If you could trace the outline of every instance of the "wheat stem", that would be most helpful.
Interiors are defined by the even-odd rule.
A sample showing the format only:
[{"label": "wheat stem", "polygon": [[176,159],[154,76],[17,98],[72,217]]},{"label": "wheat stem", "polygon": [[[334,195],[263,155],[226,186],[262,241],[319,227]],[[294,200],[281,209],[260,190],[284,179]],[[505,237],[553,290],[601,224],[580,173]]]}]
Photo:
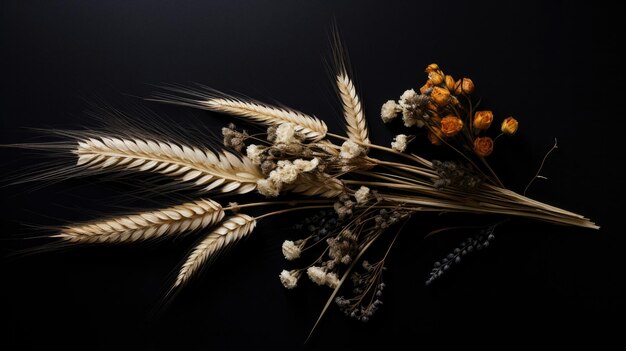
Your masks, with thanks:
[{"label": "wheat stem", "polygon": [[243,204],[239,204],[223,208],[224,211],[231,210],[236,210],[242,208],[257,207],[264,206],[287,205],[294,206],[302,204],[323,204],[334,203],[334,201],[326,200],[289,200],[287,201],[271,201],[251,203]]},{"label": "wheat stem", "polygon": [[304,210],[314,209],[329,208],[333,208],[333,203],[327,205],[305,206],[300,207],[284,209],[264,214],[260,216],[254,217],[257,221],[264,218],[276,215],[278,215],[290,212]]},{"label": "wheat stem", "polygon": [[[416,155],[403,153],[393,149],[375,144],[367,143],[360,142],[352,139],[356,143],[366,148],[370,148],[377,149],[383,151],[402,157],[406,158],[412,161],[423,165],[427,167],[432,167],[432,163]],[[332,133],[327,133],[327,137],[328,136],[343,140],[350,140],[350,139],[343,136]]]}]

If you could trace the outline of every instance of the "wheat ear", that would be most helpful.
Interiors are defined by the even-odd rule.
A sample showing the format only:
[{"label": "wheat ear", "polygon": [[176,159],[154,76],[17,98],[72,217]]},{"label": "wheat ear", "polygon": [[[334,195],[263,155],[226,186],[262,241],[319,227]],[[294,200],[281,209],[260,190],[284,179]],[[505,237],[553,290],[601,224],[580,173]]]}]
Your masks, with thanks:
[{"label": "wheat ear", "polygon": [[224,216],[224,212],[220,204],[211,200],[204,199],[164,209],[140,213],[62,228],[59,234],[52,236],[60,238],[68,242],[89,244],[94,243],[118,243],[133,242],[159,238],[165,236],[179,234],[186,231],[193,231],[205,228],[221,220]]},{"label": "wheat ear", "polygon": [[345,191],[345,187],[341,181],[326,174],[322,175],[307,174],[303,173],[298,176],[297,182],[286,187],[287,190],[309,196],[319,196],[327,198],[332,198],[339,195]]},{"label": "wheat ear", "polygon": [[323,139],[326,135],[328,128],[322,120],[293,109],[282,106],[275,106],[250,99],[239,98],[202,86],[198,89],[174,86],[165,86],[166,91],[154,93],[155,97],[149,100],[210,110],[225,113],[254,122],[269,125],[279,125],[285,123],[290,123],[294,125],[297,131],[301,132],[309,139],[316,141]]},{"label": "wheat ear", "polygon": [[245,156],[238,157],[227,151],[216,153],[209,150],[166,142],[140,139],[124,139],[112,137],[100,137],[80,140],[77,147],[73,152],[78,156],[77,165],[84,166],[97,170],[102,169],[116,168],[155,172],[175,177],[184,182],[194,181],[196,186],[204,186],[207,191],[220,187],[222,192],[235,192],[241,194],[253,191],[256,187],[256,181],[264,177],[258,168]]},{"label": "wheat ear", "polygon": [[353,83],[345,71],[341,71],[336,77],[336,81],[343,108],[343,112],[347,125],[347,134],[349,138],[358,142],[369,144],[368,131],[365,117],[362,108],[360,100]]},{"label": "wheat ear", "polygon": [[325,137],[328,129],[325,123],[317,118],[289,108],[283,107],[278,107],[254,101],[246,101],[232,97],[226,98],[214,98],[201,102],[201,104],[211,110],[226,113],[237,116],[248,118],[254,121],[269,125],[279,125],[285,123],[292,123],[295,127],[297,131],[304,133],[307,138],[317,141]]},{"label": "wheat ear", "polygon": [[222,221],[219,226],[213,230],[194,248],[181,268],[174,284],[174,287],[178,287],[185,283],[201,268],[204,263],[213,258],[223,249],[228,246],[241,239],[252,232],[256,224],[256,220],[248,215],[242,214],[236,214]]}]

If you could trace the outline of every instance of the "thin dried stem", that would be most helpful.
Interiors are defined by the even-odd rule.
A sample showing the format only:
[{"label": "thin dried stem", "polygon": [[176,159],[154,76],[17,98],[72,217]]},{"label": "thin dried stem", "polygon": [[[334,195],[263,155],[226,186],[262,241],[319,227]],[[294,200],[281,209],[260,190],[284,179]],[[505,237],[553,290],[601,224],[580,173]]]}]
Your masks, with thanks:
[{"label": "thin dried stem", "polygon": [[537,172],[530,181],[525,188],[523,192],[524,197],[525,195],[528,190],[537,178],[539,178],[542,170],[546,161],[549,156],[554,150],[558,148],[557,141],[556,137],[554,143],[554,144],[551,148],[545,155],[543,158],[539,168]]}]

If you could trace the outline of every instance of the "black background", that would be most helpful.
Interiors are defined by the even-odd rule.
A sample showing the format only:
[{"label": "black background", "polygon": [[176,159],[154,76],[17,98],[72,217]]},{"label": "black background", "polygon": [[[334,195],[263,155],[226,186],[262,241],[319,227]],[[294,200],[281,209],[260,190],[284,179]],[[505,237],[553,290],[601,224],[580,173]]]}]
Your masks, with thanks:
[{"label": "black background", "polygon": [[[186,119],[215,132],[226,120],[214,114],[140,101],[155,89],[149,84],[199,82],[224,91],[242,93],[267,101],[275,100],[324,118],[334,132],[340,132],[339,110],[324,60],[330,56],[328,37],[335,20],[346,42],[374,142],[386,144],[399,128],[383,126],[377,117],[382,103],[423,82],[425,64],[436,62],[454,76],[468,75],[477,83],[477,94],[497,116],[514,115],[522,122],[518,136],[499,140],[492,159],[498,173],[513,190],[522,191],[556,136],[560,144],[542,172],[550,180],[537,182],[528,195],[588,216],[602,226],[600,232],[517,220],[500,228],[493,247],[467,260],[429,288],[423,286],[431,263],[452,249],[462,238],[462,233],[441,235],[424,241],[419,238],[437,225],[477,223],[475,219],[458,216],[419,216],[412,221],[392,253],[386,278],[385,305],[367,326],[344,317],[332,307],[307,347],[359,347],[407,342],[416,347],[427,341],[484,343],[500,336],[512,336],[511,343],[547,335],[577,339],[599,333],[611,334],[618,326],[624,304],[624,241],[617,211],[621,208],[623,164],[618,116],[603,111],[621,91],[604,85],[613,77],[608,65],[616,58],[599,39],[600,25],[586,2],[554,1],[486,2],[422,1],[218,1],[196,2],[158,1],[3,1],[0,6],[2,86],[1,104],[2,144],[35,141],[38,134],[22,127],[80,128],[91,123],[84,111],[94,102],[132,111],[143,104],[182,124]],[[150,245],[89,248],[15,258],[12,253],[41,243],[14,239],[39,233],[39,226],[66,220],[84,220],[116,208],[121,196],[138,185],[72,180],[35,190],[33,185],[2,187],[2,296],[0,309],[4,322],[0,344],[2,349],[49,349],[55,346],[91,349],[173,349],[300,348],[330,291],[303,281],[297,291],[284,291],[276,276],[286,265],[279,248],[283,239],[297,237],[291,226],[298,218],[263,221],[252,237],[234,249],[164,309],[160,302],[176,268],[193,242],[193,238]],[[42,160],[20,150],[2,149],[3,174],[9,175]],[[438,153],[421,138],[412,148],[429,157]],[[149,209],[155,202],[121,202]]]}]

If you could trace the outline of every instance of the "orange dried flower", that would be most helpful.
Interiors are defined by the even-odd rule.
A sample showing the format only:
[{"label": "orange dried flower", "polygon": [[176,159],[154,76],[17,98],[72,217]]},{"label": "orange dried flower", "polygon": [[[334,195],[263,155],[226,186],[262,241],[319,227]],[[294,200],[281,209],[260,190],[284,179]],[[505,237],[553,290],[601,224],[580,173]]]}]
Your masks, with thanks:
[{"label": "orange dried flower", "polygon": [[511,117],[507,117],[502,123],[501,127],[501,131],[505,134],[511,135],[515,134],[518,128],[518,122],[515,118]]},{"label": "orange dried flower", "polygon": [[455,82],[452,76],[448,75],[446,75],[445,78],[445,82],[446,88],[450,91],[454,91],[455,89]]},{"label": "orange dried flower", "polygon": [[450,115],[445,117],[441,121],[441,130],[443,134],[447,137],[452,137],[458,134],[463,128],[463,124],[462,120],[455,116]]},{"label": "orange dried flower", "polygon": [[442,137],[443,137],[441,129],[434,127],[429,131],[428,136],[429,141],[434,145],[441,145],[442,143]]},{"label": "orange dried flower", "polygon": [[439,71],[439,67],[436,63],[432,63],[426,67],[425,72],[428,73]]},{"label": "orange dried flower", "polygon": [[431,98],[435,103],[436,104],[440,106],[444,106],[448,104],[450,100],[450,93],[447,89],[439,87],[434,87],[431,93]]},{"label": "orange dried flower", "polygon": [[433,87],[433,83],[429,80],[420,88],[420,93],[422,94],[426,94],[427,90]]},{"label": "orange dried flower", "polygon": [[493,151],[494,145],[494,141],[489,137],[479,137],[474,140],[474,150],[476,154],[482,157],[485,157],[490,155]]},{"label": "orange dried flower", "polygon": [[440,74],[437,72],[430,72],[428,76],[433,85],[438,85],[444,82],[444,77]]},{"label": "orange dried flower", "polygon": [[455,87],[455,93],[456,95],[465,94],[471,94],[474,90],[475,86],[472,80],[468,78],[461,78],[460,80],[456,82]]},{"label": "orange dried flower", "polygon": [[489,128],[492,123],[493,119],[493,115],[492,111],[476,111],[473,121],[473,127],[477,129],[481,129],[485,130]]}]

